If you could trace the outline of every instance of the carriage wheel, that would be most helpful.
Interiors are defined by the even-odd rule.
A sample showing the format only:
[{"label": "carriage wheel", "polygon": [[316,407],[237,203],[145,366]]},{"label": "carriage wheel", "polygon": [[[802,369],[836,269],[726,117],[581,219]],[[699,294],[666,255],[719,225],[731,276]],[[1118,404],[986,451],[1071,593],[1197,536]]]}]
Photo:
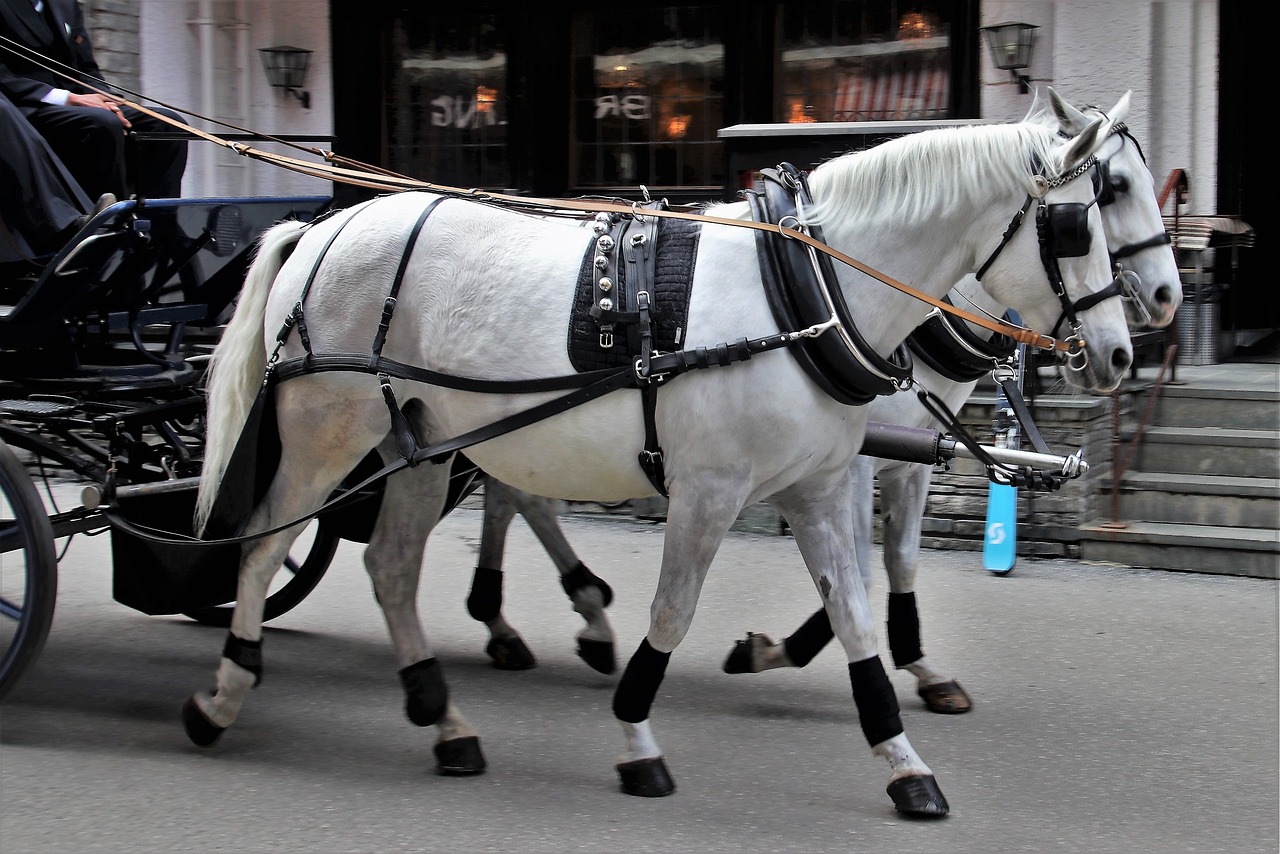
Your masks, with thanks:
[{"label": "carriage wheel", "polygon": [[[265,602],[263,618],[264,623],[282,615],[300,604],[316,586],[331,564],[340,540],[323,522],[313,522],[299,537],[284,564],[274,580]],[[229,627],[234,609],[233,603],[184,612],[187,616],[203,624],[218,627]],[[305,556],[300,562],[296,556],[305,552]]]},{"label": "carriage wheel", "polygon": [[6,443],[0,440],[0,656],[0,701],[4,698],[42,650],[52,623],[57,591],[57,562],[53,533],[46,509],[31,478],[21,462]]}]

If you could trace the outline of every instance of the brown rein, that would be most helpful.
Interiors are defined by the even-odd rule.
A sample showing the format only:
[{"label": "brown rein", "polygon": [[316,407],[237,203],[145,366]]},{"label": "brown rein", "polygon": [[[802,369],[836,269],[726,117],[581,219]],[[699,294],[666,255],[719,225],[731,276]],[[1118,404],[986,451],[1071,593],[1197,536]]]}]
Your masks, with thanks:
[{"label": "brown rein", "polygon": [[100,91],[145,114],[203,139],[230,149],[235,153],[310,176],[361,187],[397,192],[410,189],[427,190],[484,201],[502,202],[516,207],[581,212],[600,212],[673,218],[774,232],[788,238],[798,240],[856,270],[938,309],[993,332],[1005,335],[1018,343],[1038,349],[1071,353],[1080,346],[1080,341],[1071,342],[1059,340],[1031,329],[974,313],[924,293],[853,258],[795,228],[782,225],[719,217],[685,210],[645,209],[641,212],[637,204],[591,199],[560,200],[518,196],[445,186],[411,178],[342,157],[330,151],[310,150],[328,161],[356,165],[358,169],[314,163],[255,148],[216,136],[125,99]]}]

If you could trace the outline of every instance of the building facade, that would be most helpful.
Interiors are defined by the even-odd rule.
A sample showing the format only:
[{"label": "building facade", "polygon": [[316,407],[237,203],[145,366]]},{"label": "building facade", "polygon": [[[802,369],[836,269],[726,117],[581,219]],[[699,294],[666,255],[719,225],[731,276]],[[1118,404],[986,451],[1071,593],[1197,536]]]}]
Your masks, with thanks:
[{"label": "building facade", "polygon": [[[1260,135],[1245,129],[1244,67],[1260,49],[1260,31],[1237,0],[926,0],[806,0],[795,2],[654,3],[641,0],[619,7],[573,0],[554,4],[511,4],[478,0],[465,6],[379,0],[83,0],[104,70],[149,96],[186,112],[197,126],[224,135],[251,128],[289,140],[259,145],[305,159],[325,150],[445,186],[507,190],[541,196],[638,195],[640,185],[675,202],[729,198],[739,187],[720,130],[739,124],[957,120],[1016,120],[1033,99],[994,64],[980,28],[1005,20],[1035,25],[1030,66],[1022,71],[1032,88],[1049,84],[1075,103],[1112,104],[1126,89],[1134,92],[1129,125],[1142,144],[1158,183],[1181,169],[1189,181],[1183,215],[1238,215],[1266,236],[1254,174]],[[193,155],[183,192],[192,195],[333,191],[340,203],[357,201],[369,192],[320,182],[203,144]],[[1280,327],[1280,297],[1262,283],[1256,250],[1214,260],[1220,281],[1230,283],[1222,313],[1223,325],[1240,329]],[[279,44],[311,50],[305,87],[310,105],[267,83],[258,51]]]}]

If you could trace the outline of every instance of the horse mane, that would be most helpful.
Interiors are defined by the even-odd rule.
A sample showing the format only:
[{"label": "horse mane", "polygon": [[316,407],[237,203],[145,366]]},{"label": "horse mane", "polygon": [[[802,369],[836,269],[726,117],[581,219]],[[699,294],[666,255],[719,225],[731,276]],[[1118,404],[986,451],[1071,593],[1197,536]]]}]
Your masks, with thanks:
[{"label": "horse mane", "polygon": [[807,179],[816,203],[805,216],[809,222],[848,221],[856,222],[873,217],[881,223],[910,223],[968,208],[977,197],[989,197],[993,189],[1025,192],[1029,187],[1037,158],[1051,174],[1060,170],[1061,142],[1044,124],[1024,122],[933,129],[906,135],[865,150],[843,154],[816,167]]}]

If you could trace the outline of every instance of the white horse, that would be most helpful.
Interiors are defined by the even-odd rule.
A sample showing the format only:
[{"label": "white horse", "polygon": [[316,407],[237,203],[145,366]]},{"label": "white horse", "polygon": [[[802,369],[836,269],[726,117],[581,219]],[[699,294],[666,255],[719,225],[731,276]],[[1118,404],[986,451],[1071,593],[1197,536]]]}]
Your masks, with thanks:
[{"label": "white horse", "polygon": [[[888,579],[887,640],[896,667],[910,671],[917,679],[917,694],[932,712],[954,714],[970,711],[973,700],[957,680],[934,666],[923,653],[914,584],[919,561],[921,525],[931,482],[932,467],[860,455],[851,467],[855,496],[854,529],[861,570],[869,570],[873,526],[874,482],[879,480],[883,525],[883,559]],[[1171,323],[1182,297],[1177,266],[1162,219],[1154,181],[1136,140],[1118,123],[1113,126],[1113,141],[1099,152],[1100,164],[1095,187],[1102,195],[1101,207],[1103,228],[1116,271],[1130,289],[1126,303],[1132,323],[1162,328]],[[726,673],[758,672],[781,667],[804,667],[834,636],[825,611],[819,608],[801,627],[776,644],[767,634],[753,632],[734,646],[724,663]],[[1075,109],[1050,87],[1046,106],[1038,94],[1026,121],[1042,121],[1068,135],[1079,133],[1098,114],[1122,124],[1129,112],[1129,92],[1105,114],[1096,108]],[[879,397],[870,406],[870,420],[913,427],[939,427],[914,393]],[[970,397],[977,383],[942,375],[923,360],[916,359],[914,375],[917,382],[935,394],[953,413]],[[971,275],[956,287],[957,301],[995,316],[1004,310],[983,293]]]},{"label": "white horse", "polygon": [[[1093,116],[1104,115],[1113,120],[1113,143],[1103,150],[1093,176],[1095,192],[1106,195],[1100,204],[1107,243],[1117,273],[1128,288],[1126,304],[1131,325],[1163,328],[1171,322],[1182,298],[1177,267],[1161,217],[1154,182],[1139,145],[1123,124],[1129,113],[1131,93],[1125,93],[1109,111],[1074,108],[1049,86],[1037,95],[1024,121],[1039,122],[1069,136],[1079,133]],[[556,502],[524,493],[489,477],[484,480],[484,514],[478,558],[467,606],[472,616],[485,624],[491,634],[486,649],[496,668],[514,670],[535,667],[536,657],[502,613],[502,567],[506,532],[517,513],[525,519],[557,568],[567,595],[587,624],[577,635],[579,656],[597,671],[611,674],[615,666],[614,639],[604,610],[613,596],[607,584],[589,571],[565,538],[558,524]],[[851,468],[855,494],[854,531],[862,572],[870,570],[873,527],[874,483],[879,480],[884,528],[884,562],[889,582],[888,641],[895,665],[917,676],[917,693],[931,711],[950,714],[968,712],[973,700],[957,680],[940,671],[923,655],[914,585],[920,550],[920,527],[931,482],[932,467],[859,454]],[[805,666],[834,636],[822,607],[801,628],[776,644],[767,635],[753,632],[737,644],[723,665],[727,673]],[[956,369],[943,373],[917,358],[913,378],[955,413],[969,397],[978,382]],[[908,427],[940,427],[914,394],[880,396],[869,404],[869,420]],[[951,296],[954,302],[998,318],[1003,312],[972,275],[964,277]],[[964,326],[976,343],[990,335],[989,330]],[[978,364],[968,375],[984,374],[991,365]]]},{"label": "white horse", "polygon": [[[824,229],[825,243],[861,265],[891,271],[920,295],[882,285],[843,265],[823,300],[848,307],[832,320],[790,330],[774,317],[757,260],[757,230],[720,222],[747,220],[747,203],[709,206],[697,241],[689,303],[677,354],[645,350],[604,381],[567,394],[527,383],[573,375],[565,334],[584,261],[614,245],[580,227],[464,197],[407,192],[366,203],[305,228],[287,223],[268,231],[210,367],[208,445],[197,511],[198,531],[216,514],[215,495],[260,388],[272,392],[281,446],[279,466],[244,530],[261,535],[244,547],[235,610],[213,692],[197,692],[184,707],[183,724],[196,744],[211,745],[234,720],[261,672],[262,602],[298,528],[370,449],[435,461],[462,447],[483,471],[526,492],[558,498],[612,501],[666,492],[669,500],[661,569],[647,633],[621,676],[612,705],[627,746],[617,769],[626,793],[660,797],[675,789],[650,723],[650,710],[671,653],[689,629],[703,580],[722,539],[743,506],[766,499],[786,518],[849,661],[855,703],[868,745],[890,765],[888,791],[898,811],[941,817],[949,808],[928,766],[910,745],[882,662],[850,526],[853,498],[848,469],[862,441],[868,409],[837,401],[824,385],[847,379],[816,376],[791,355],[768,351],[814,342],[829,360],[840,349],[874,376],[891,377],[888,357],[962,275],[985,266],[984,288],[1038,331],[1067,325],[1074,368],[1068,380],[1100,394],[1118,386],[1133,357],[1121,301],[1094,297],[1113,292],[1105,243],[1088,239],[1101,225],[1087,173],[1110,125],[1099,118],[1069,141],[1034,123],[944,129],[916,134],[822,164],[808,176],[814,204],[803,204],[796,223]],[[443,773],[479,773],[484,767],[476,733],[452,702],[416,611],[417,584],[426,538],[447,497],[447,467],[429,464],[391,479],[364,559],[391,635],[412,722],[437,727],[436,756]],[[1023,210],[1047,227],[1011,226]],[[564,410],[548,402],[588,400]]]}]

